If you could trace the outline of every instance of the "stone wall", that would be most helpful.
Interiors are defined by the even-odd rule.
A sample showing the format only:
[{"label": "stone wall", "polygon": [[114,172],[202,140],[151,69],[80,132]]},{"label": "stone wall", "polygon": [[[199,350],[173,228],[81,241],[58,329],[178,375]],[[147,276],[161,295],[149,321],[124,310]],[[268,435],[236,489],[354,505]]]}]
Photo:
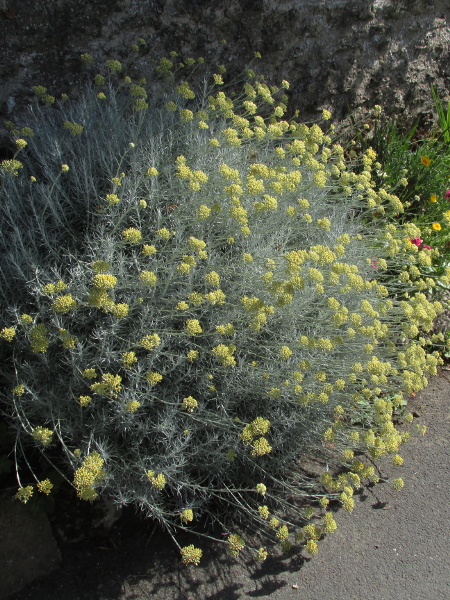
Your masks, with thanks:
[{"label": "stone wall", "polygon": [[83,0],[0,0],[0,123],[20,113],[30,98],[32,85],[46,85],[52,94],[75,91],[80,81],[80,53],[89,52],[102,61],[109,58],[123,59],[139,36],[147,40],[147,45],[140,50],[139,64],[143,71],[149,62],[175,50],[186,56],[203,56],[213,64],[225,64],[233,73],[241,69],[257,49],[263,55],[259,69],[274,83],[284,78],[291,82],[291,105],[301,110],[307,119],[320,108],[329,108],[339,119],[351,106],[381,104],[387,112],[412,117],[432,114],[430,83],[434,84],[443,97],[450,91],[450,0]]}]

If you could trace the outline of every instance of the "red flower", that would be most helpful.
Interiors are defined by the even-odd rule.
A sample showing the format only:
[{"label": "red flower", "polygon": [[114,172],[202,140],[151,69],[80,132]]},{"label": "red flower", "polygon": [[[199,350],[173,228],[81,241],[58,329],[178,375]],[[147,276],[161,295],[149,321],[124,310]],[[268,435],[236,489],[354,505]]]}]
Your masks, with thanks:
[{"label": "red flower", "polygon": [[450,190],[447,190],[444,195],[444,198],[448,200],[450,200]]},{"label": "red flower", "polygon": [[422,245],[422,249],[427,249],[431,250],[431,247],[427,245]]},{"label": "red flower", "polygon": [[421,238],[419,237],[415,238],[411,238],[410,241],[410,242],[418,247],[422,245],[423,242]]}]

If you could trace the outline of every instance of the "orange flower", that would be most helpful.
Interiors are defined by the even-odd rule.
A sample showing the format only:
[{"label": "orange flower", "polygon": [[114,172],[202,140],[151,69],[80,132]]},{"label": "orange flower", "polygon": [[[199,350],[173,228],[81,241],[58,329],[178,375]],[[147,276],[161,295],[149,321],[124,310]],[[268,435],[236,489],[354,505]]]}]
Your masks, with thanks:
[{"label": "orange flower", "polygon": [[437,196],[435,194],[431,194],[429,201],[433,203],[437,202],[438,200]]},{"label": "orange flower", "polygon": [[421,156],[421,161],[423,165],[428,167],[431,163],[432,162],[431,159],[427,156]]},{"label": "orange flower", "polygon": [[432,229],[436,231],[440,231],[442,228],[440,224],[441,223],[435,222],[432,225]]}]

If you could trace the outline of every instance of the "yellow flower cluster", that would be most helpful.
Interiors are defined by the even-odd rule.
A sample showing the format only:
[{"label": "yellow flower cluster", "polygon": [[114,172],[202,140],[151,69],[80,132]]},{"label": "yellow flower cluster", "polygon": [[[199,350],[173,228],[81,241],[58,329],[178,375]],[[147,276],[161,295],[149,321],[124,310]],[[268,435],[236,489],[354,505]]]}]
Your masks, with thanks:
[{"label": "yellow flower cluster", "polygon": [[188,241],[189,248],[194,250],[198,253],[200,254],[206,247],[206,242],[203,241],[192,236],[191,236]]},{"label": "yellow flower cluster", "polygon": [[251,456],[262,456],[267,454],[271,452],[272,448],[266,438],[262,437],[253,441],[252,445]]},{"label": "yellow flower cluster", "polygon": [[174,64],[172,61],[164,57],[162,59],[161,57],[159,64],[156,68],[156,71],[160,74],[167,77],[171,75],[172,73],[171,69],[173,68]]},{"label": "yellow flower cluster", "polygon": [[27,486],[23,487],[20,487],[16,493],[15,498],[19,500],[23,503],[26,504],[33,494],[33,487],[31,486]]},{"label": "yellow flower cluster", "polygon": [[291,357],[293,353],[291,349],[290,348],[286,346],[282,346],[279,352],[279,355],[282,360],[286,360],[290,358]]},{"label": "yellow flower cluster", "polygon": [[233,102],[230,98],[226,96],[224,92],[218,92],[216,97],[210,96],[208,98],[209,107],[211,111],[215,111],[220,114],[228,118],[232,118],[234,114],[232,110],[233,106]]},{"label": "yellow flower cluster", "polygon": [[204,205],[200,205],[196,213],[199,220],[203,220],[207,218],[211,215],[211,210],[208,206]]},{"label": "yellow flower cluster", "polygon": [[141,251],[144,256],[152,256],[157,253],[157,250],[155,246],[153,245],[144,244]]},{"label": "yellow flower cluster", "polygon": [[264,496],[267,490],[267,488],[264,484],[260,483],[258,483],[255,488],[255,491],[260,494]]},{"label": "yellow flower cluster", "polygon": [[194,99],[195,97],[195,93],[190,89],[189,84],[187,81],[183,81],[175,88],[177,93],[181,95],[183,98],[188,99]]},{"label": "yellow flower cluster", "polygon": [[182,257],[182,261],[177,267],[177,271],[178,271],[183,274],[189,274],[191,269],[191,267],[196,265],[196,261],[194,257],[190,255],[183,255]]},{"label": "yellow flower cluster", "polygon": [[189,362],[193,362],[194,360],[198,359],[199,353],[197,350],[189,350],[186,356],[189,361]]},{"label": "yellow flower cluster", "polygon": [[222,130],[222,133],[225,138],[225,139],[230,146],[240,146],[241,144],[241,139],[239,138],[238,131],[234,128],[229,127]]},{"label": "yellow flower cluster", "polygon": [[142,283],[151,287],[155,286],[157,281],[157,276],[151,271],[150,271],[145,270],[140,273],[139,278]]},{"label": "yellow flower cluster", "polygon": [[183,564],[187,565],[192,563],[193,564],[198,565],[201,559],[202,555],[202,550],[195,547],[191,543],[191,545],[181,548],[181,555]]},{"label": "yellow flower cluster", "polygon": [[331,533],[335,531],[337,529],[337,525],[332,512],[326,512],[323,518],[323,524],[322,529],[323,533]]},{"label": "yellow flower cluster", "polygon": [[60,327],[59,332],[59,337],[63,344],[63,347],[67,349],[71,349],[75,348],[77,343],[78,343],[78,339],[74,336],[69,333],[66,329]]},{"label": "yellow flower cluster", "polygon": [[167,483],[166,479],[164,475],[160,473],[160,474],[156,475],[154,471],[150,470],[148,470],[146,474],[151,483],[157,490],[162,491]]},{"label": "yellow flower cluster", "polygon": [[308,540],[305,546],[309,554],[314,555],[316,555],[318,552],[318,545],[316,541],[309,539],[311,540]]},{"label": "yellow flower cluster", "polygon": [[146,98],[147,96],[147,91],[142,86],[135,84],[134,84],[130,86],[129,92],[131,96]]},{"label": "yellow flower cluster", "polygon": [[64,121],[63,128],[69,130],[72,135],[75,136],[83,134],[84,128],[82,125],[68,121]]},{"label": "yellow flower cluster", "polygon": [[98,452],[93,452],[85,457],[80,466],[75,472],[74,477],[74,484],[77,491],[77,496],[81,499],[88,501],[94,500],[99,496],[95,490],[95,486],[102,482],[106,476],[106,472],[103,467],[105,462]]},{"label": "yellow flower cluster", "polygon": [[196,319],[188,319],[185,324],[185,328],[191,336],[192,335],[196,335],[202,333],[202,328],[199,321]]},{"label": "yellow flower cluster", "polygon": [[[264,202],[257,201],[252,203],[254,207],[257,212],[270,211],[276,211],[278,207],[278,201],[276,197],[271,196],[265,193],[263,196]],[[277,191],[282,191],[281,189]]]},{"label": "yellow flower cluster", "polygon": [[127,401],[125,404],[125,411],[128,413],[134,413],[138,410],[141,405],[141,403],[139,401],[135,400],[131,401]]},{"label": "yellow flower cluster", "polygon": [[49,479],[46,479],[39,482],[38,481],[37,487],[38,491],[45,494],[45,495],[49,495],[54,486],[53,485]]},{"label": "yellow flower cluster", "polygon": [[215,305],[224,305],[226,296],[222,290],[219,289],[212,292],[206,293],[205,298],[210,304]]},{"label": "yellow flower cluster", "polygon": [[127,316],[129,311],[129,307],[128,304],[124,303],[116,303],[118,304],[113,304],[110,309],[112,314],[116,319],[120,319],[125,317]]},{"label": "yellow flower cluster", "polygon": [[197,306],[201,304],[202,304],[203,300],[204,299],[202,294],[198,292],[193,292],[188,295],[188,300],[193,304]]},{"label": "yellow flower cluster", "polygon": [[120,202],[120,198],[115,194],[107,194],[106,196],[106,200],[109,205],[115,205],[119,203]]},{"label": "yellow flower cluster", "polygon": [[1,170],[5,173],[6,173],[10,174],[14,176],[18,176],[18,170],[22,168],[23,168],[23,164],[19,161],[15,159],[11,159],[7,160],[3,160],[0,164],[0,170]]},{"label": "yellow flower cluster", "polygon": [[16,396],[21,396],[25,393],[26,389],[24,385],[22,384],[18,384],[20,385],[15,386],[11,391],[12,394]]},{"label": "yellow flower cluster", "polygon": [[182,522],[186,524],[193,521],[194,517],[194,514],[192,510],[190,509],[186,509],[180,514],[180,518]]},{"label": "yellow flower cluster", "polygon": [[191,413],[196,409],[198,405],[198,401],[194,398],[191,396],[189,396],[184,398],[180,406],[181,409]]},{"label": "yellow flower cluster", "polygon": [[91,290],[88,297],[88,305],[102,309],[106,312],[112,311],[114,307],[114,302],[107,292],[105,287],[98,287],[94,286]]},{"label": "yellow flower cluster", "polygon": [[152,385],[155,385],[161,381],[162,381],[163,377],[160,373],[156,372],[147,372],[145,376],[146,380]]},{"label": "yellow flower cluster", "polygon": [[39,352],[44,353],[47,351],[50,341],[47,336],[48,331],[45,325],[41,323],[36,325],[30,330],[29,334],[30,338],[31,348],[33,352]]},{"label": "yellow flower cluster", "polygon": [[[251,456],[261,456],[270,453],[272,449],[267,440],[264,436],[268,431],[271,425],[269,420],[265,419],[262,417],[258,417],[253,421],[246,425],[240,435],[241,440],[247,445],[252,445]],[[256,439],[257,436],[262,436]]]},{"label": "yellow flower cluster", "polygon": [[94,273],[99,274],[107,272],[110,268],[110,264],[107,262],[102,260],[98,260],[90,264],[92,268],[94,272]]},{"label": "yellow flower cluster", "polygon": [[151,334],[146,336],[139,341],[139,345],[143,347],[148,351],[152,351],[155,348],[161,344],[160,337],[159,338],[158,334]]},{"label": "yellow flower cluster", "polygon": [[346,491],[342,492],[339,497],[343,509],[350,513],[353,511],[354,506],[353,489],[349,488],[347,492]]},{"label": "yellow flower cluster", "polygon": [[131,369],[133,366],[138,360],[136,355],[133,351],[129,351],[122,354],[122,364],[124,365],[125,369]]},{"label": "yellow flower cluster", "polygon": [[215,287],[219,287],[220,283],[220,277],[216,271],[211,271],[205,275],[205,279],[208,284]]},{"label": "yellow flower cluster", "polygon": [[142,238],[142,234],[138,229],[131,227],[122,231],[122,236],[125,241],[131,243],[138,243],[140,242]]},{"label": "yellow flower cluster", "polygon": [[6,341],[10,342],[14,339],[16,332],[14,327],[4,327],[0,332],[0,338],[5,340]]},{"label": "yellow flower cluster", "polygon": [[289,533],[288,527],[285,525],[281,525],[278,529],[276,533],[276,538],[282,542],[284,542],[288,539]]},{"label": "yellow flower cluster", "polygon": [[53,432],[50,429],[39,426],[32,430],[32,436],[35,440],[40,443],[44,446],[48,446],[52,441]]},{"label": "yellow flower cluster", "polygon": [[87,395],[80,395],[78,399],[81,407],[85,407],[89,405],[92,401],[92,397]]},{"label": "yellow flower cluster", "polygon": [[20,139],[16,139],[15,142],[17,149],[20,150],[26,147],[28,143],[27,144],[26,140],[19,138]]},{"label": "yellow flower cluster", "polygon": [[85,378],[90,379],[95,379],[97,376],[95,369],[91,368],[87,368],[82,373]]},{"label": "yellow flower cluster", "polygon": [[191,120],[193,120],[194,116],[193,112],[191,110],[187,109],[181,109],[180,112],[181,119],[183,122],[187,122]]},{"label": "yellow flower cluster", "polygon": [[216,326],[216,329],[220,334],[230,336],[234,334],[235,333],[235,329],[233,325],[230,323],[225,324],[227,325],[220,325]]},{"label": "yellow flower cluster", "polygon": [[257,550],[255,557],[258,562],[263,562],[267,559],[268,555],[268,554],[267,550],[263,547],[262,547]]},{"label": "yellow flower cluster", "polygon": [[[21,323],[24,325],[32,324],[33,322],[33,317],[27,314],[22,314],[20,318]],[[1,336],[1,331],[0,334]]]},{"label": "yellow flower cluster", "polygon": [[52,283],[46,284],[43,288],[43,292],[44,294],[53,295],[54,293],[58,293],[66,289],[67,285],[66,283],[61,280],[60,280],[54,284]]},{"label": "yellow flower cluster", "polygon": [[117,73],[121,71],[122,69],[122,64],[117,60],[107,60],[106,63],[107,68],[113,73]]},{"label": "yellow flower cluster", "polygon": [[201,189],[201,185],[206,183],[209,179],[206,173],[200,170],[191,170],[191,168],[186,165],[186,160],[184,156],[181,155],[176,158],[176,162],[177,170],[176,174],[179,178],[184,179],[188,181],[189,188],[193,191],[198,191]]},{"label": "yellow flower cluster", "polygon": [[122,380],[122,377],[118,375],[114,375],[110,373],[106,373],[102,375],[102,381],[92,384],[89,388],[96,394],[114,398],[116,398],[120,392],[122,388],[121,384]]},{"label": "yellow flower cluster", "polygon": [[233,557],[237,557],[245,546],[245,542],[240,536],[236,534],[231,534],[227,539],[227,550],[229,555]]},{"label": "yellow flower cluster", "polygon": [[396,478],[393,482],[393,487],[394,491],[398,491],[402,489],[404,486],[404,482],[402,478]]},{"label": "yellow flower cluster", "polygon": [[218,358],[222,366],[236,366],[236,360],[234,356],[233,357],[236,347],[232,344],[228,345],[220,344],[214,347],[213,347],[211,351],[213,355]]},{"label": "yellow flower cluster", "polygon": [[56,298],[52,305],[53,310],[58,314],[67,314],[68,312],[77,308],[77,303],[70,293],[66,295],[63,295]]}]

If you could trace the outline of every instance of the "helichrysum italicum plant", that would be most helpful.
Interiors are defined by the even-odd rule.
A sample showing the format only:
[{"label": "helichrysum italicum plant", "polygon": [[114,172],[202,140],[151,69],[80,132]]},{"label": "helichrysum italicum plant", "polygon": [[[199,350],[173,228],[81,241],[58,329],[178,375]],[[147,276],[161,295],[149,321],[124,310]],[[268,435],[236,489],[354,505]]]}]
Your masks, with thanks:
[{"label": "helichrysum italicum plant", "polygon": [[[161,103],[135,104],[146,96],[127,80],[117,86],[121,63],[108,61],[107,70],[77,102],[35,107],[27,146],[19,149],[20,166],[0,165],[4,235],[0,241],[2,293],[1,336],[6,390],[4,409],[16,424],[23,447],[28,441],[66,464],[66,472],[80,499],[93,500],[103,492],[122,505],[132,503],[168,527],[193,527],[206,512],[223,526],[230,554],[238,555],[246,541],[231,529],[235,511],[244,513],[250,530],[288,550],[294,539],[304,539],[309,553],[317,553],[317,540],[336,526],[328,512],[321,525],[298,529],[311,516],[294,518],[291,498],[303,497],[304,503],[337,498],[348,511],[353,509],[353,492],[364,478],[375,480],[375,472],[353,457],[356,449],[375,457],[387,452],[395,456],[405,437],[392,425],[396,409],[401,405],[401,391],[411,392],[422,388],[439,361],[412,338],[418,330],[428,331],[441,306],[414,292],[408,269],[418,260],[417,247],[409,241],[417,229],[367,224],[366,211],[401,211],[399,199],[372,188],[373,151],[365,153],[360,175],[347,171],[342,146],[332,144],[320,127],[284,119],[286,81],[277,92],[251,73],[240,94],[228,97],[218,77],[197,96],[184,80]],[[303,453],[345,464],[348,473],[335,479],[327,472],[317,481],[296,466]],[[377,280],[393,260],[405,265],[407,275],[392,291]],[[201,550],[191,545],[180,549],[184,563],[199,563]],[[156,71],[169,76],[173,63],[166,58]],[[265,545],[253,549],[259,561],[267,556]],[[32,493],[22,486],[17,496],[26,501]],[[400,392],[393,400],[381,399],[392,390]],[[101,85],[107,98],[97,97]]]}]

